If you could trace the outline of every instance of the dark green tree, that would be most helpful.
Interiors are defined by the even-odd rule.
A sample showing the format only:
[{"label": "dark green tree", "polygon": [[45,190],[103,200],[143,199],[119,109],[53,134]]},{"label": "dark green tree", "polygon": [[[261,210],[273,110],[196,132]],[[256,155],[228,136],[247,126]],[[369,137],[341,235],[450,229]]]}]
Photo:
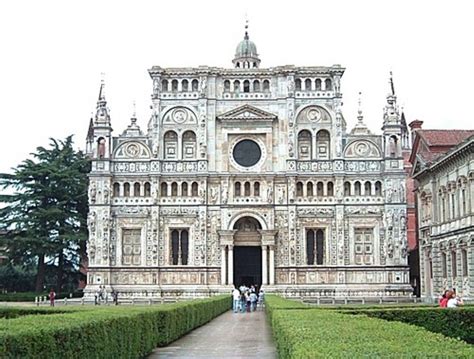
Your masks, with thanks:
[{"label": "dark green tree", "polygon": [[0,195],[0,201],[7,205],[0,209],[0,225],[7,233],[4,240],[11,261],[16,264],[29,265],[33,264],[37,265],[36,291],[43,290],[46,268],[48,264],[56,267],[56,291],[62,291],[65,273],[71,273],[70,267],[79,270],[87,235],[87,216],[88,206],[87,187],[88,183],[87,174],[90,168],[90,162],[82,152],[74,150],[72,136],[68,136],[64,141],[52,139],[48,148],[38,147],[32,155],[34,159],[26,159],[10,173],[0,174],[0,187],[7,191]]}]

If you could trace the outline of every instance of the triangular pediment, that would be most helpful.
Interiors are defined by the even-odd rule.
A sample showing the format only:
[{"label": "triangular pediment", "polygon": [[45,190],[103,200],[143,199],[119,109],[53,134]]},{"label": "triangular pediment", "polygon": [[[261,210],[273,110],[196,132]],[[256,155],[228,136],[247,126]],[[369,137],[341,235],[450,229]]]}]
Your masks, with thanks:
[{"label": "triangular pediment", "polygon": [[217,119],[222,120],[240,120],[238,121],[246,120],[259,121],[257,120],[270,121],[274,120],[278,117],[271,113],[265,111],[253,106],[249,105],[243,105],[217,116]]}]

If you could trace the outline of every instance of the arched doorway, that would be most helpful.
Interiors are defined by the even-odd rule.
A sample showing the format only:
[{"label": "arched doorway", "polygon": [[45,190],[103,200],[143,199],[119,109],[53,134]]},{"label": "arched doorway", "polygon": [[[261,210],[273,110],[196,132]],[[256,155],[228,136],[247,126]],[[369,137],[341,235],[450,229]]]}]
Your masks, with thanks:
[{"label": "arched doorway", "polygon": [[233,229],[236,230],[234,237],[233,261],[234,265],[233,276],[233,282],[237,287],[243,284],[249,286],[255,284],[259,286],[262,284],[262,261],[261,234],[258,232],[263,228],[257,219],[250,217],[243,217],[236,222]]}]

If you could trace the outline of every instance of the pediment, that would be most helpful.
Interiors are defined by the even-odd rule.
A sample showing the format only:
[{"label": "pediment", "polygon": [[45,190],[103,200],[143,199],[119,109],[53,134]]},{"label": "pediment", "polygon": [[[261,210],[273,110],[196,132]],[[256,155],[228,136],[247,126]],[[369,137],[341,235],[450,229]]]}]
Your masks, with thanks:
[{"label": "pediment", "polygon": [[227,120],[234,121],[249,121],[247,120],[256,121],[272,121],[278,118],[276,115],[260,109],[256,107],[249,105],[243,105],[217,116],[217,119],[224,121],[229,121]]}]

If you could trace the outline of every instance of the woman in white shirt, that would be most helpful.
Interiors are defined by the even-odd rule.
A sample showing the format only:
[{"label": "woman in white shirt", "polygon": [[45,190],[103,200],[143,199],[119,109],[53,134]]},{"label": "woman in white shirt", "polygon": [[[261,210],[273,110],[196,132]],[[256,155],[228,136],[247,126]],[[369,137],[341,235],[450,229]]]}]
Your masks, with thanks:
[{"label": "woman in white shirt", "polygon": [[461,299],[455,295],[454,291],[449,291],[447,294],[448,300],[447,304],[447,308],[455,308],[461,305],[463,305],[463,303],[462,299]]}]

